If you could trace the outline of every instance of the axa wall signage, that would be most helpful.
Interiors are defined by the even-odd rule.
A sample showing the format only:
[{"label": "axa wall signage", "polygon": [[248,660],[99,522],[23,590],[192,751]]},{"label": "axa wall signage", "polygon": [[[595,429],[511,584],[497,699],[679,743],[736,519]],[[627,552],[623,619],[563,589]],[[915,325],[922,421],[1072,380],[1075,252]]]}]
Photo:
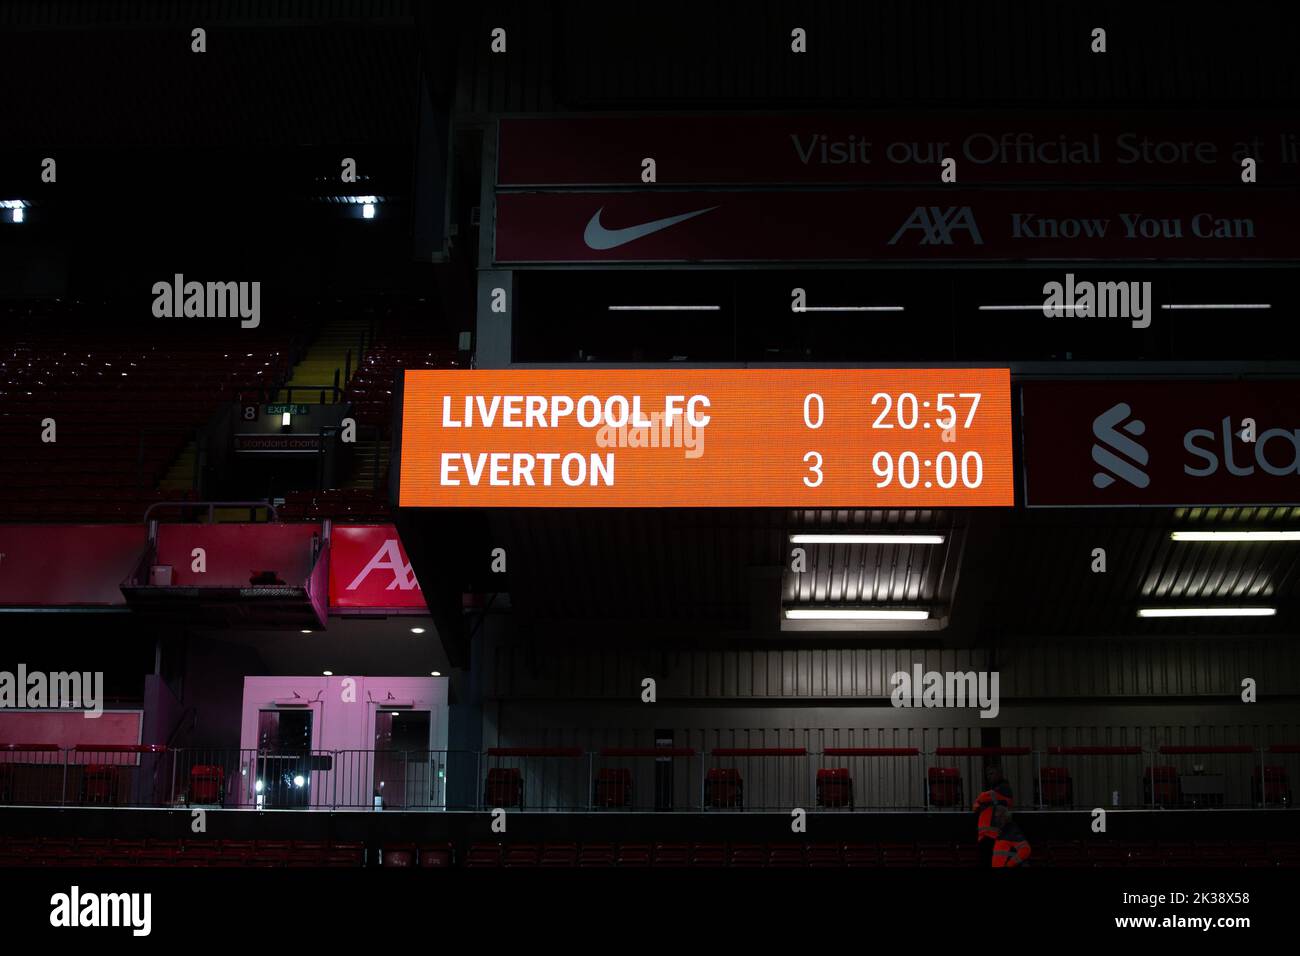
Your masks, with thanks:
[{"label": "axa wall signage", "polygon": [[1300,504],[1300,381],[1172,382],[1115,382],[1104,383],[1028,382],[1021,387],[1026,502],[1030,506],[1201,505]]},{"label": "axa wall signage", "polygon": [[1294,241],[1295,222],[1300,221],[1300,198],[1294,190],[1251,188],[1217,191],[1045,190],[739,191],[530,192],[501,193],[497,196],[495,258],[500,263],[568,263],[930,260],[965,261],[1066,261],[1144,258],[1158,260],[1300,260],[1300,244]]},{"label": "axa wall signage", "polygon": [[330,607],[335,608],[376,608],[426,610],[425,600],[395,527],[391,525],[335,525],[332,531],[330,553]]}]

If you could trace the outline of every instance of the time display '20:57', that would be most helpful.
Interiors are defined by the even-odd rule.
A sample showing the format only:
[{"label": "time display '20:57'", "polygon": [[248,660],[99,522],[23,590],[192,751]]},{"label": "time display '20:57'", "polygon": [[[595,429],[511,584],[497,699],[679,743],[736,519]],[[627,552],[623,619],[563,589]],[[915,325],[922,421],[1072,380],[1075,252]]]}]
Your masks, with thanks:
[{"label": "time display '20:57'", "polygon": [[[964,392],[960,393],[938,393],[933,403],[929,399],[918,401],[917,395],[911,392],[900,393],[895,400],[888,392],[877,392],[870,401],[873,406],[883,406],[871,427],[879,429],[899,427],[903,429],[924,428],[936,427],[945,430],[957,427],[959,408],[946,400],[956,398],[969,403],[961,428],[970,428],[981,398],[981,393]],[[931,414],[944,415],[946,412],[946,417],[928,421]]]}]

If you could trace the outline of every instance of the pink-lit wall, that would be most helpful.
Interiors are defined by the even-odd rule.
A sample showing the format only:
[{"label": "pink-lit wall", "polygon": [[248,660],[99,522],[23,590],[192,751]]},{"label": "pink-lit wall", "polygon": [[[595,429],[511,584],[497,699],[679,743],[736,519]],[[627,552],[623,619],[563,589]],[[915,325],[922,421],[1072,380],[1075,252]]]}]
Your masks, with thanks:
[{"label": "pink-lit wall", "polygon": [[[320,795],[344,788],[350,806],[369,799],[376,728],[376,712],[393,707],[387,701],[401,701],[410,705],[409,709],[430,713],[430,751],[447,749],[447,678],[333,676],[267,677],[245,677],[241,734],[241,768],[245,776],[256,773],[253,766],[258,745],[259,711],[300,709],[277,703],[296,698],[308,701],[312,714],[312,750],[344,752],[335,754],[333,772],[317,772],[312,775],[312,786]],[[246,792],[240,801],[251,804],[252,799]]]},{"label": "pink-lit wall", "polygon": [[[275,701],[290,699],[297,695],[312,702],[310,706],[313,712],[312,747],[317,750],[373,750],[375,740],[375,713],[387,699],[413,702],[413,710],[430,711],[431,738],[428,746],[436,751],[446,747],[447,678],[375,677],[336,675],[331,677],[319,676],[282,677],[245,677],[240,748],[254,751],[258,745],[258,714],[261,710],[279,708]],[[355,693],[345,694],[345,681],[353,681]]]},{"label": "pink-lit wall", "polygon": [[141,710],[105,711],[97,718],[87,718],[82,711],[30,710],[0,710],[0,745],[53,744],[62,748],[104,746],[137,745],[141,743]]}]

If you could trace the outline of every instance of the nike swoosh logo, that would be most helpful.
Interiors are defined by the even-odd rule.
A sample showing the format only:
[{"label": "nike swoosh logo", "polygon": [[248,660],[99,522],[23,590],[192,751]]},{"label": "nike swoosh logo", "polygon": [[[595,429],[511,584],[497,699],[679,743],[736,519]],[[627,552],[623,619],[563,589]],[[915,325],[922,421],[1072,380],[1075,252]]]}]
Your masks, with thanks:
[{"label": "nike swoosh logo", "polygon": [[588,247],[594,250],[605,250],[618,247],[718,208],[717,206],[619,229],[607,229],[599,222],[603,207],[599,208],[585,227],[584,241]]}]

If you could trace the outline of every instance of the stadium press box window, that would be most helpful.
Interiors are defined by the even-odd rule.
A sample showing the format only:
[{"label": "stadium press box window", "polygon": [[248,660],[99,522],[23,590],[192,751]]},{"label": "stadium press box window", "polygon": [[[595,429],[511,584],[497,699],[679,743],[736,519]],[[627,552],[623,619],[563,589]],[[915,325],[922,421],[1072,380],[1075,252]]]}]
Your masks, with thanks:
[{"label": "stadium press box window", "polygon": [[399,505],[405,507],[903,507],[1008,506],[1013,504],[1009,369],[851,369],[601,370],[426,370],[405,372]]}]

